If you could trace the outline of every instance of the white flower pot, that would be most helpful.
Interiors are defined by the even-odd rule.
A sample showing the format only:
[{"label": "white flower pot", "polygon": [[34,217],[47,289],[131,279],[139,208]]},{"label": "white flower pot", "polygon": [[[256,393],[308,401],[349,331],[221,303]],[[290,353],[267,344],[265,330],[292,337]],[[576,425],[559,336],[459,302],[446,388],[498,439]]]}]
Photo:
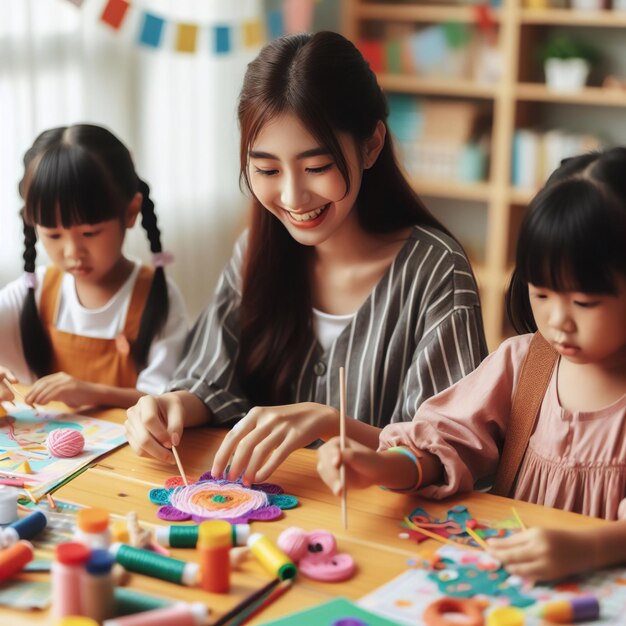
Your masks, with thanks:
[{"label": "white flower pot", "polygon": [[580,90],[585,86],[590,69],[590,64],[585,60],[581,58],[565,59],[550,58],[545,61],[545,67],[546,82],[548,89],[556,91],[576,91]]}]

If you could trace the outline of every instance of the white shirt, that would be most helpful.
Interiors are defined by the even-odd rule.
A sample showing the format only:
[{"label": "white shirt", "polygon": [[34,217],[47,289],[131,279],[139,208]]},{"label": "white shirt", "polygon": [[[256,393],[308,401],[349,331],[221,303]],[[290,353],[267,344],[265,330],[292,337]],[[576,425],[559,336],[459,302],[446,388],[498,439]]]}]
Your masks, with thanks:
[{"label": "white shirt", "polygon": [[325,313],[313,307],[313,325],[316,338],[324,350],[327,351],[336,339],[355,317],[356,313],[352,313],[343,315],[336,315]]},{"label": "white shirt", "polygon": [[[74,275],[64,273],[60,290],[56,326],[59,330],[78,335],[112,340],[123,330],[132,293],[141,265],[136,261],[133,270],[123,285],[104,306],[94,309],[85,308],[80,304],[76,292]],[[137,389],[148,394],[162,393],[173,374],[181,355],[188,328],[186,308],[181,294],[176,285],[168,278],[169,314],[165,326],[153,341],[148,354],[147,366],[138,374]],[[21,276],[0,290],[0,365],[9,368],[23,383],[30,383],[35,380],[24,359],[19,324],[20,315],[27,289]],[[36,268],[37,281],[36,300],[39,304],[46,266]]]}]

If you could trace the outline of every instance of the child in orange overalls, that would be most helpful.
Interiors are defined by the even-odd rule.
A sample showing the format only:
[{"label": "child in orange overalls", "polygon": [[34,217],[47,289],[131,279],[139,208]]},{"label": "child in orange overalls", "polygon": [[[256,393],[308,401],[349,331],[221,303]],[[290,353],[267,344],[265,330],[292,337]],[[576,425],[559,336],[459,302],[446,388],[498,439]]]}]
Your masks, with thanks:
[{"label": "child in orange overalls", "polygon": [[[25,173],[19,188],[24,201],[25,276],[0,290],[0,374],[1,381],[33,383],[24,400],[41,405],[57,399],[72,406],[91,405],[129,407],[144,393],[158,393],[170,379],[181,353],[188,326],[184,303],[176,286],[164,276],[164,265],[171,257],[162,251],[159,229],[147,184],[138,178],[129,151],[112,133],[101,127],[86,124],[52,129],[41,133],[24,157]],[[134,225],[139,213],[150,243],[154,268],[146,267],[122,254],[126,229]],[[35,268],[37,239],[44,246],[52,265]],[[8,385],[0,385],[0,400],[14,398]]]}]

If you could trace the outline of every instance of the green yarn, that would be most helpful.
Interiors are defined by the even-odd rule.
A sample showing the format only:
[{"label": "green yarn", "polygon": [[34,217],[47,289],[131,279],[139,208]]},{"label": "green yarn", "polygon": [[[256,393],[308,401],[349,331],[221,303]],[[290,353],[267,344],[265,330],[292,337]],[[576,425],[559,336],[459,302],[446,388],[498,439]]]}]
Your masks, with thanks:
[{"label": "green yarn", "polygon": [[119,548],[115,557],[116,561],[128,570],[134,572],[181,584],[183,579],[183,574],[186,564],[184,561],[168,557],[122,544]]},{"label": "green yarn", "polygon": [[186,525],[184,526],[172,526],[169,531],[169,543],[172,548],[195,548],[198,540],[198,525]]},{"label": "green yarn", "polygon": [[142,593],[132,589],[117,587],[114,592],[116,611],[115,616],[123,616],[171,606],[172,602],[158,597]]}]

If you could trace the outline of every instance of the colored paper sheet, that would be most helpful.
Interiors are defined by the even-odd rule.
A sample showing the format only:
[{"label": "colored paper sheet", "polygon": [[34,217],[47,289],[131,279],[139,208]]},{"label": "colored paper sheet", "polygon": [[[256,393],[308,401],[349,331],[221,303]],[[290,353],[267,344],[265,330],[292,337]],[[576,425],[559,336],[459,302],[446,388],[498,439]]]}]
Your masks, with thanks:
[{"label": "colored paper sheet", "polygon": [[[604,570],[549,586],[543,584],[532,587],[517,577],[509,576],[507,580],[490,579],[488,560],[493,558],[485,553],[469,552],[445,545],[437,551],[446,567],[438,570],[417,567],[409,570],[359,600],[359,606],[406,626],[426,626],[422,618],[425,609],[433,602],[446,596],[461,598],[481,594],[489,603],[486,615],[495,607],[513,604],[522,597],[532,600],[531,606],[526,601],[525,616],[525,626],[541,626],[545,624],[539,616],[539,607],[546,603],[594,594],[601,602],[601,615],[599,620],[580,622],[581,626],[623,626],[626,613],[626,571],[622,569]],[[517,588],[517,595],[504,592],[504,585],[510,590]],[[476,571],[470,572],[473,563]],[[493,576],[497,570],[491,570]]]},{"label": "colored paper sheet", "polygon": [[244,46],[249,48],[260,45],[263,41],[263,26],[261,20],[255,20],[242,23],[243,38]]},{"label": "colored paper sheet", "polygon": [[194,24],[182,23],[177,24],[175,49],[180,52],[192,53],[196,52],[198,32],[198,26]]},{"label": "colored paper sheet", "polygon": [[224,54],[229,52],[231,48],[231,29],[226,26],[217,26],[214,30],[214,49],[217,54]]},{"label": "colored paper sheet", "polygon": [[[40,582],[11,580],[4,583],[0,589],[0,605],[10,607],[16,609],[43,609],[50,605],[51,597],[51,586],[49,582],[44,581]],[[6,624],[10,622],[8,617]]]},{"label": "colored paper sheet", "polygon": [[399,626],[397,622],[370,612],[356,605],[345,598],[340,597],[306,610],[269,622],[263,622],[261,626],[331,626],[339,620],[352,618],[360,621],[368,626]]},{"label": "colored paper sheet", "polygon": [[143,16],[142,24],[140,29],[139,42],[144,45],[156,48],[160,47],[165,23],[163,19],[151,13],[145,12]]},{"label": "colored paper sheet", "polygon": [[127,14],[130,4],[125,0],[108,0],[108,1],[101,15],[101,20],[115,29],[119,29],[121,26]]},{"label": "colored paper sheet", "polygon": [[283,17],[282,12],[278,10],[273,10],[268,12],[267,21],[268,34],[271,39],[274,39],[282,36],[285,32]]},{"label": "colored paper sheet", "polygon": [[[75,414],[65,414],[58,411],[42,413],[25,405],[0,418],[0,472],[3,476],[27,479],[31,486],[29,491],[37,498],[43,495],[102,455],[126,443],[123,426],[103,420]],[[73,428],[82,433],[85,439],[85,446],[81,454],[68,458],[56,458],[49,453],[46,446],[46,440],[49,433],[56,428]],[[26,461],[33,473],[24,473],[19,471]]]}]

